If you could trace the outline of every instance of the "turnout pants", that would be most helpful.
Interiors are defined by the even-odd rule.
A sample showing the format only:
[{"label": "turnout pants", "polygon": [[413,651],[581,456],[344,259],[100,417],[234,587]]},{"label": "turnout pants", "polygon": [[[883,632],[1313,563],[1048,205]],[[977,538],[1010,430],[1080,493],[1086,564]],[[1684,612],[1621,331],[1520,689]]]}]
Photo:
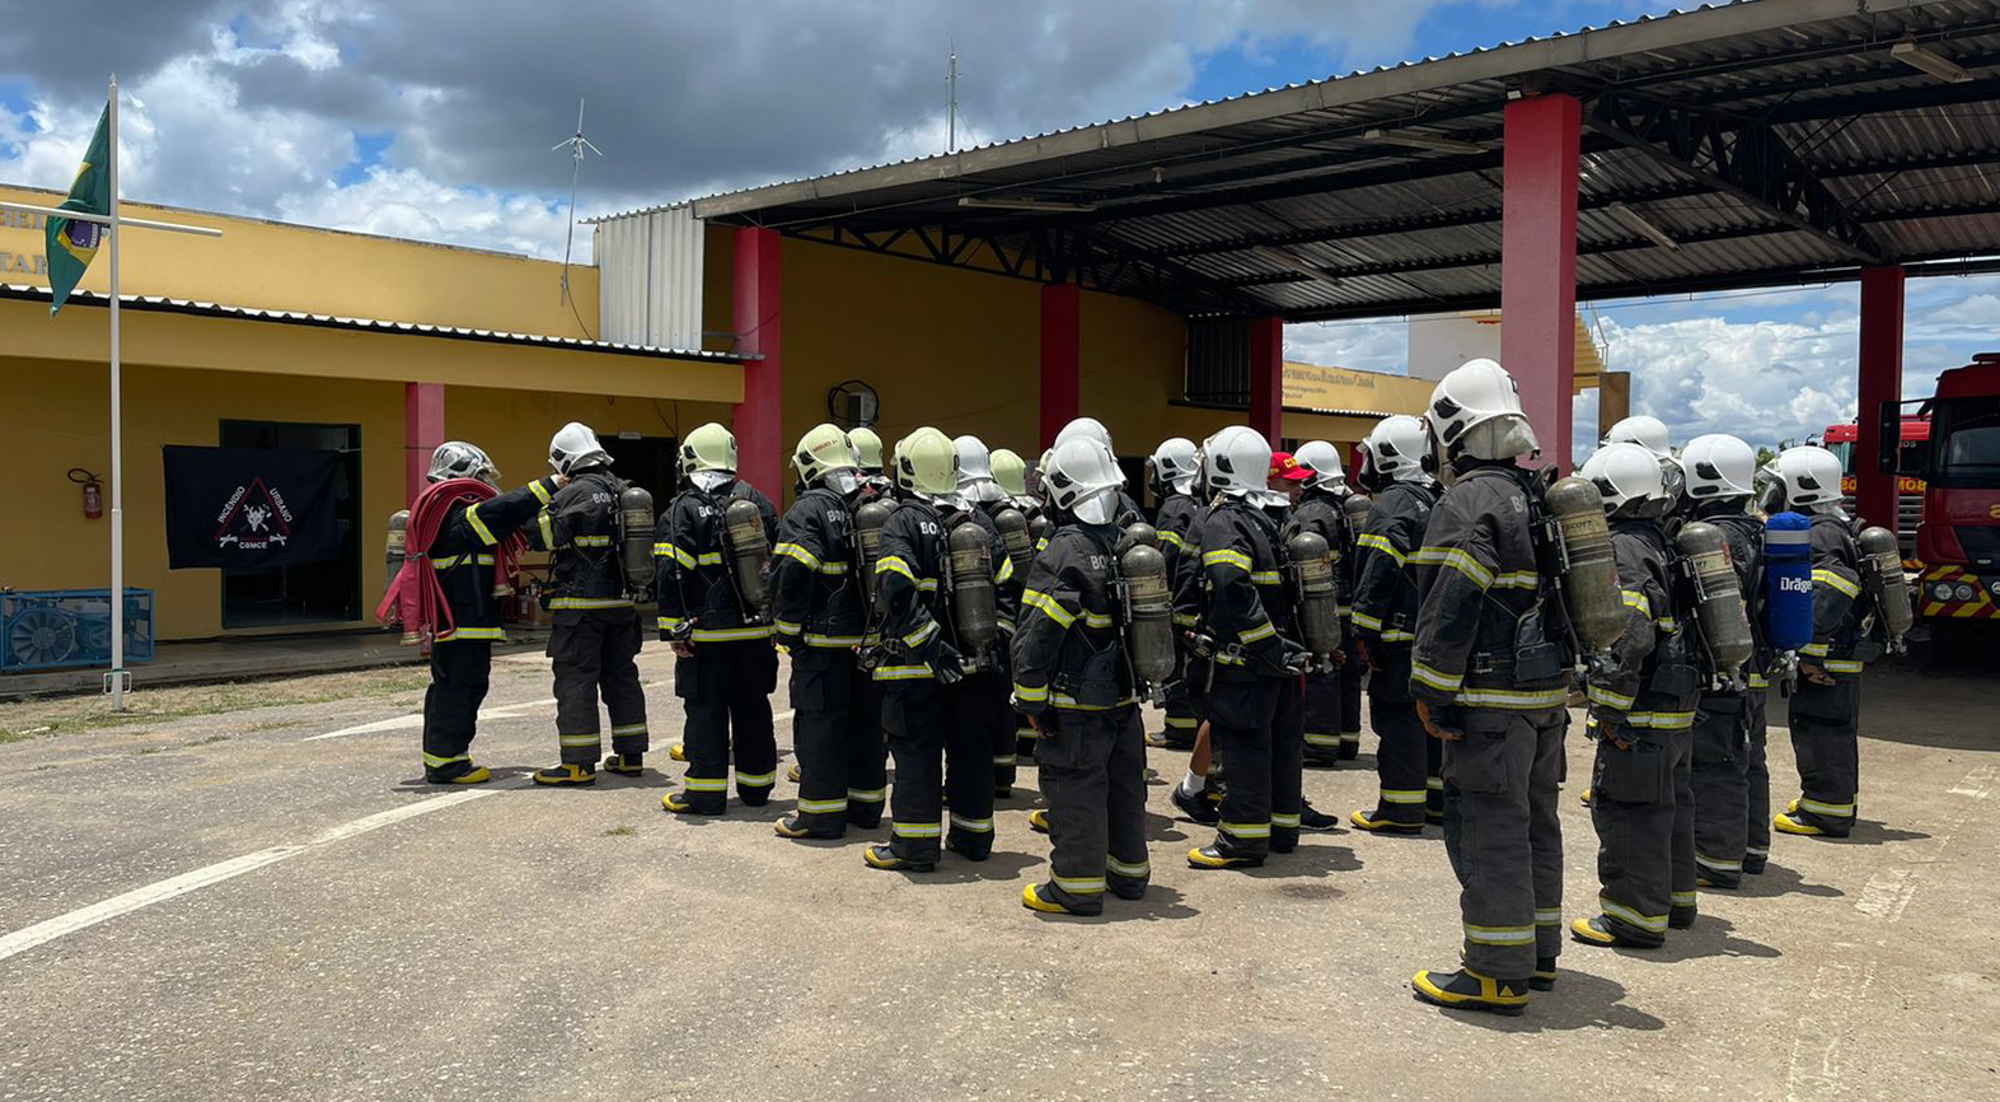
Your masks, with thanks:
[{"label": "turnout pants", "polygon": [[1710,695],[1701,699],[1692,734],[1692,778],[1695,856],[1700,876],[1719,888],[1740,887],[1748,836],[1750,733],[1751,710],[1748,693]]},{"label": "turnout pants", "polygon": [[1344,717],[1342,676],[1347,668],[1344,664],[1340,669],[1333,672],[1308,674],[1304,679],[1303,694],[1303,740],[1306,759],[1317,765],[1331,764],[1340,758],[1341,730]]},{"label": "turnout pants", "polygon": [[488,692],[491,660],[491,640],[444,641],[434,644],[430,658],[432,681],[426,691],[423,708],[422,755],[427,779],[444,781],[468,773],[474,768],[468,750],[475,735],[478,710]]},{"label": "turnout pants", "polygon": [[886,786],[878,708],[870,715],[874,694],[860,692],[864,677],[851,650],[802,647],[792,653],[790,697],[794,711],[794,741],[801,772],[797,804],[799,824],[815,835],[840,836],[850,823],[866,829],[879,824]]},{"label": "turnout pants", "polygon": [[[1362,736],[1362,704],[1364,679],[1368,667],[1351,651],[1338,673],[1340,702],[1339,740],[1339,760],[1355,760],[1359,754]],[[1343,637],[1351,639],[1354,635],[1351,623],[1343,619]]]},{"label": "turnout pants", "polygon": [[1436,762],[1441,753],[1442,742],[1427,735],[1407,690],[1410,656],[1407,648],[1376,656],[1380,664],[1369,684],[1371,722],[1379,740],[1377,759],[1379,798],[1373,818],[1419,826],[1425,822],[1427,805],[1434,795],[1441,805],[1442,781],[1433,789],[1429,783],[1438,776]]},{"label": "turnout pants", "polygon": [[1466,968],[1500,980],[1524,981],[1534,973],[1538,958],[1554,960],[1561,951],[1562,844],[1557,794],[1566,770],[1562,743],[1568,720],[1565,708],[1529,711],[1466,709],[1458,713],[1464,738],[1443,744],[1442,766],[1445,791],[1445,842],[1450,862],[1459,881]]},{"label": "turnout pants", "polygon": [[1289,852],[1296,847],[1302,804],[1302,771],[1304,748],[1304,703],[1299,678],[1274,678],[1235,673],[1218,675],[1206,698],[1214,749],[1225,765],[1216,849],[1225,856],[1260,859],[1272,852]]},{"label": "turnout pants", "polygon": [[1746,756],[1746,798],[1747,826],[1744,871],[1754,873],[1761,872],[1769,855],[1772,820],[1767,744],[1768,740],[1767,689],[1754,687],[1746,700],[1748,741]]},{"label": "turnout pants", "polygon": [[776,690],[777,658],[774,646],[766,639],[695,643],[693,657],[676,660],[675,691],[683,703],[686,718],[683,738],[688,767],[683,781],[686,799],[697,811],[720,812],[726,802],[733,741],[737,794],[747,804],[758,807],[766,802],[775,783],[777,758],[770,694]]},{"label": "turnout pants", "polygon": [[948,794],[950,809],[949,843],[953,849],[975,859],[990,855],[994,835],[992,813],[994,795],[991,741],[980,710],[990,707],[992,674],[982,672],[948,687],[928,679],[888,682],[882,716],[895,766],[895,779],[890,798],[892,825],[891,851],[899,858],[914,863],[934,863],[940,856],[941,841],[946,838],[943,805]]},{"label": "turnout pants", "polygon": [[1833,686],[1821,686],[1800,677],[1790,703],[1791,736],[1802,787],[1795,817],[1835,838],[1849,835],[1855,820],[1859,776],[1858,745],[1859,676],[1835,673]]},{"label": "turnout pants", "polygon": [[1591,814],[1599,839],[1600,906],[1606,925],[1625,940],[1638,945],[1662,945],[1673,909],[1695,907],[1692,793],[1690,787],[1693,735],[1688,731],[1632,731],[1633,746],[1620,750],[1610,738],[1599,738],[1593,772]]},{"label": "turnout pants", "polygon": [[645,753],[649,745],[644,696],[635,661],[641,647],[641,630],[635,609],[617,609],[556,612],[546,652],[552,661],[562,763],[594,766],[601,751],[599,697],[612,722],[612,750],[620,755]]},{"label": "turnout pants", "polygon": [[1129,706],[1105,712],[1087,712],[1052,709],[1043,715],[1050,732],[1038,742],[1036,752],[1042,791],[1048,802],[1054,899],[1066,905],[1086,909],[1099,905],[1108,886],[1127,896],[1144,890],[1150,875],[1144,827],[1146,797],[1144,731],[1137,707]]},{"label": "turnout pants", "polygon": [[1165,686],[1164,713],[1162,740],[1167,747],[1178,749],[1191,749],[1197,737],[1199,724],[1187,679],[1189,675],[1185,653],[1177,656],[1176,670]]},{"label": "turnout pants", "polygon": [[1017,779],[1018,732],[1021,718],[1011,707],[1011,678],[1002,676],[985,677],[989,692],[989,700],[979,717],[989,736],[993,776],[996,798],[1000,789],[1011,789]]}]

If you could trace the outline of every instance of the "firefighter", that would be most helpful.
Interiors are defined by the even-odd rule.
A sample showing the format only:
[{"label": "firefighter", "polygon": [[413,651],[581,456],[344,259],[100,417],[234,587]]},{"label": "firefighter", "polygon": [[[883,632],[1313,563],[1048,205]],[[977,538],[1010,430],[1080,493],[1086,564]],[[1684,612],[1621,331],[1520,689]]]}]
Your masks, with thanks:
[{"label": "firefighter", "polygon": [[832,424],[821,424],[802,437],[791,458],[798,475],[798,498],[784,517],[773,553],[774,628],[777,641],[791,656],[790,696],[795,713],[794,738],[802,773],[796,813],[776,824],[776,833],[787,838],[839,838],[849,825],[871,830],[880,822],[886,791],[879,709],[867,710],[877,699],[871,691],[858,691],[868,675],[858,667],[856,652],[864,640],[865,612],[855,560],[850,502],[861,492],[859,473],[845,434]]},{"label": "firefighter", "polygon": [[[1059,431],[1049,452],[1044,453],[1041,466],[1045,469],[1055,448],[1073,439],[1080,438],[1092,440],[1116,454],[1109,431],[1099,420],[1087,416],[1073,419]],[[1144,520],[1144,515],[1138,504],[1125,490],[1121,480],[1121,487],[1118,492],[1118,513],[1114,521],[1121,529]]]},{"label": "firefighter", "polygon": [[[1037,522],[1044,523],[1041,503],[1028,493],[1026,463],[1017,452],[1002,448],[991,451],[990,463],[993,479],[1007,496],[1009,503],[1023,514],[1030,524],[1031,537]],[[1035,743],[1039,734],[1027,714],[1014,711],[1016,765],[1033,764]]]},{"label": "firefighter", "polygon": [[[1314,440],[1302,446],[1291,467],[1280,476],[1300,488],[1297,503],[1292,512],[1292,523],[1298,528],[1321,536],[1336,556],[1336,575],[1346,572],[1351,541],[1336,487],[1345,488],[1345,480],[1338,454],[1331,444]],[[1351,657],[1335,670],[1309,674],[1304,685],[1304,725],[1305,759],[1308,765],[1333,766],[1344,757],[1343,743],[1348,724],[1345,696],[1350,680],[1359,701],[1361,663]],[[1359,737],[1358,702],[1353,720],[1357,750]],[[1341,602],[1343,617],[1349,612],[1348,599]]]},{"label": "firefighter", "polygon": [[1052,500],[1071,520],[1053,534],[1031,569],[1013,645],[1014,703],[1044,731],[1036,750],[1052,850],[1050,879],[1023,889],[1023,905],[1040,913],[1101,914],[1105,892],[1130,900],[1143,899],[1150,874],[1144,828],[1145,790],[1143,729],[1138,713],[1134,672],[1121,637],[1115,556],[1125,533],[1113,524],[1121,478],[1111,451],[1095,441],[1077,438],[1054,449],[1049,468]]},{"label": "firefighter", "polygon": [[1680,456],[1691,519],[1714,525],[1722,531],[1745,604],[1755,649],[1744,669],[1744,686],[1713,686],[1700,697],[1693,735],[1692,789],[1695,805],[1693,826],[1699,887],[1736,888],[1750,868],[1748,848],[1753,827],[1768,830],[1768,775],[1759,769],[1762,793],[1751,792],[1751,768],[1763,763],[1766,732],[1765,699],[1771,654],[1759,609],[1764,522],[1750,512],[1757,466],[1751,445],[1733,436],[1713,433],[1690,440]]},{"label": "firefighter", "polygon": [[1285,636],[1292,626],[1279,560],[1277,524],[1260,506],[1271,462],[1271,447],[1256,430],[1238,426],[1224,429],[1203,446],[1205,475],[1220,497],[1201,526],[1201,578],[1197,632],[1211,643],[1214,668],[1206,696],[1215,749],[1227,768],[1215,841],[1188,852],[1191,868],[1224,869],[1261,866],[1270,852],[1287,853],[1296,848],[1300,826],[1303,719],[1299,684],[1307,661],[1306,651]]},{"label": "firefighter", "polygon": [[[1191,494],[1199,471],[1196,445],[1189,439],[1177,437],[1163,441],[1146,462],[1147,481],[1158,502],[1153,519],[1159,547],[1167,560],[1169,578],[1176,576],[1179,560],[1187,545],[1186,539],[1200,505]],[[1200,724],[1193,711],[1186,682],[1185,657],[1165,687],[1163,730],[1146,738],[1150,745],[1181,751],[1192,750]]]},{"label": "firefighter", "polygon": [[858,426],[847,431],[848,441],[856,459],[862,485],[862,496],[855,501],[856,506],[892,495],[894,487],[892,480],[885,474],[883,462],[883,443],[877,433],[865,426]]},{"label": "firefighter", "polygon": [[678,814],[719,815],[725,810],[733,742],[736,794],[747,806],[764,806],[775,784],[777,759],[770,695],[775,691],[778,665],[768,609],[758,608],[743,590],[734,556],[745,553],[726,536],[725,510],[740,499],[756,506],[766,550],[776,542],[776,512],[764,495],[736,477],[738,455],[735,437],[721,425],[708,422],[689,433],[680,446],[682,489],[658,520],[655,544],[660,639],[670,643],[677,658],[674,685],[686,713],[683,742],[688,763],[682,790],[662,796],[663,808]]},{"label": "firefighter", "polygon": [[1563,776],[1568,664],[1545,643],[1517,638],[1517,628],[1554,596],[1539,578],[1536,526],[1530,518],[1540,499],[1532,477],[1515,459],[1539,451],[1514,381],[1499,364],[1482,358],[1453,370],[1435,387],[1426,416],[1436,469],[1448,487],[1433,510],[1420,549],[1411,556],[1420,595],[1409,681],[1420,719],[1432,736],[1446,741],[1442,762],[1447,787],[1445,837],[1448,855],[1461,884],[1464,962],[1458,970],[1418,971],[1411,982],[1419,997],[1440,1005],[1515,1014],[1523,1013],[1531,990],[1552,987],[1560,945],[1562,858],[1556,793]]},{"label": "firefighter", "polygon": [[1661,468],[1663,487],[1669,502],[1665,520],[1669,538],[1678,526],[1682,511],[1688,500],[1685,494],[1686,479],[1681,460],[1676,457],[1671,447],[1669,429],[1660,419],[1647,415],[1635,415],[1620,420],[1602,437],[1601,446],[1613,443],[1633,443],[1643,447],[1654,456]]},{"label": "firefighter", "polygon": [[599,696],[611,720],[613,754],[602,763],[606,770],[625,775],[641,774],[648,741],[644,695],[636,664],[642,638],[632,587],[621,566],[619,497],[623,485],[610,471],[612,460],[589,427],[571,421],[550,440],[550,462],[555,471],[571,479],[542,510],[529,534],[531,546],[550,552],[551,583],[546,601],[553,621],[547,652],[552,661],[561,762],[533,775],[538,785],[594,785],[600,748]]},{"label": "firefighter", "polygon": [[1428,737],[1417,715],[1410,689],[1411,651],[1417,619],[1417,586],[1407,560],[1420,546],[1439,490],[1421,462],[1427,448],[1422,421],[1412,416],[1385,417],[1361,442],[1358,480],[1373,499],[1365,530],[1355,537],[1358,575],[1352,617],[1358,643],[1373,671],[1368,683],[1371,721],[1378,738],[1379,800],[1372,811],[1355,811],[1349,818],[1356,827],[1373,832],[1419,833],[1427,821],[1443,821],[1442,741]]},{"label": "firefighter", "polygon": [[[489,769],[473,764],[468,751],[475,735],[477,714],[489,687],[492,643],[504,640],[501,604],[493,592],[496,547],[515,532],[532,523],[540,510],[568,480],[561,474],[551,474],[518,489],[472,505],[453,505],[426,556],[438,577],[454,626],[435,637],[430,656],[432,680],[424,698],[422,748],[426,782],[436,784],[479,785],[492,779]],[[497,487],[501,475],[482,448],[452,440],[436,447],[426,478],[431,484],[456,479],[474,479]]]},{"label": "firefighter", "polygon": [[[884,527],[876,571],[881,643],[870,659],[875,680],[886,689],[882,715],[896,769],[891,798],[892,840],[864,851],[864,862],[876,869],[925,872],[935,869],[942,845],[975,862],[989,858],[993,842],[992,752],[988,729],[976,712],[991,703],[983,685],[964,692],[959,687],[991,657],[976,651],[967,636],[982,625],[960,623],[945,581],[950,568],[948,539],[954,527],[970,518],[956,506],[957,460],[952,441],[936,428],[922,427],[897,443],[892,466],[902,501]],[[951,832],[945,832],[943,803],[949,796]]]},{"label": "firefighter", "polygon": [[1809,516],[1813,590],[1813,642],[1800,650],[1798,685],[1790,700],[1789,725],[1801,783],[1801,795],[1771,821],[1774,830],[1793,835],[1846,837],[1854,826],[1859,783],[1858,730],[1860,675],[1866,662],[1880,656],[1884,647],[1866,630],[1873,607],[1862,589],[1863,567],[1854,526],[1841,508],[1841,463],[1829,450],[1811,445],[1787,449],[1777,458],[1785,508]]},{"label": "firefighter", "polygon": [[1700,682],[1676,602],[1675,567],[1661,520],[1671,505],[1657,458],[1642,445],[1615,442],[1596,451],[1580,472],[1598,486],[1610,525],[1621,596],[1626,612],[1625,628],[1606,661],[1592,664],[1586,676],[1587,734],[1597,743],[1591,786],[1591,814],[1599,840],[1600,915],[1574,920],[1571,935],[1586,944],[1651,948],[1663,945],[1668,929],[1692,926],[1696,911],[1696,878],[1691,781],[1693,726]]},{"label": "firefighter", "polygon": [[[996,591],[1004,591],[998,602],[1007,608],[1018,608],[1021,579],[1016,577],[1012,557],[1006,553],[1005,542],[995,519],[1000,510],[1013,508],[1008,496],[993,477],[989,449],[976,436],[962,435],[952,440],[959,467],[957,498],[966,515],[987,530],[999,555],[994,560]],[[974,713],[989,729],[996,800],[1010,797],[1017,777],[1017,714],[1007,703],[1009,692],[1008,647],[1005,642],[991,651],[998,668],[976,674],[961,691],[988,693],[987,705]],[[997,627],[1004,637],[1011,638],[1016,626],[1013,617],[1000,618]]]},{"label": "firefighter", "polygon": [[1218,493],[1208,480],[1205,458],[1198,449],[1196,459],[1198,473],[1193,489],[1195,504],[1170,576],[1173,594],[1173,614],[1182,683],[1188,709],[1198,723],[1185,777],[1170,788],[1170,801],[1189,820],[1203,826],[1214,826],[1220,821],[1220,771],[1213,752],[1213,730],[1207,719],[1207,692],[1214,668],[1212,648],[1199,644],[1205,573],[1202,563],[1202,533]]}]

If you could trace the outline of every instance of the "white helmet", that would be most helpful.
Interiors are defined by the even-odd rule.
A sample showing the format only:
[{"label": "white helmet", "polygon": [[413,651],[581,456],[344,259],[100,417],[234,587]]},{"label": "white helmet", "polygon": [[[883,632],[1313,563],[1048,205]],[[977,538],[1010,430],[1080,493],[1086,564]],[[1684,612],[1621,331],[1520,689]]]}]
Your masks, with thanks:
[{"label": "white helmet", "polygon": [[1670,434],[1666,425],[1658,418],[1646,415],[1639,415],[1625,418],[1614,424],[1600,442],[1606,445],[1620,442],[1637,444],[1644,447],[1658,458],[1671,458]]},{"label": "white helmet", "polygon": [[1122,483],[1122,475],[1115,458],[1107,447],[1092,439],[1078,438],[1060,444],[1052,450],[1043,481],[1052,503],[1088,524],[1109,524],[1119,511],[1118,489]]},{"label": "white helmet", "polygon": [[990,502],[1000,500],[1006,496],[993,477],[990,454],[986,445],[976,437],[968,434],[957,437],[952,441],[958,464],[958,492],[968,500],[974,502]]},{"label": "white helmet", "polygon": [[448,441],[435,448],[427,475],[427,480],[434,483],[454,479],[475,479],[497,487],[500,475],[498,470],[486,453],[475,445],[461,441]]},{"label": "white helmet", "polygon": [[1523,410],[1517,383],[1496,361],[1474,358],[1446,375],[1435,387],[1425,415],[1433,437],[1442,445],[1445,460],[1464,454],[1476,459],[1499,460],[1526,454],[1539,454],[1539,444]]},{"label": "white helmet", "polygon": [[1393,415],[1380,421],[1360,443],[1361,462],[1371,481],[1378,481],[1382,484],[1399,481],[1422,481],[1428,477],[1422,469],[1422,458],[1429,448],[1424,423],[1416,417],[1408,415]]},{"label": "white helmet", "polygon": [[1678,459],[1686,478],[1685,486],[1688,496],[1696,500],[1724,499],[1750,496],[1754,492],[1756,476],[1756,456],[1750,445],[1738,438],[1727,434],[1707,434],[1695,438],[1686,445]]},{"label": "white helmet", "polygon": [[1188,438],[1174,437],[1162,442],[1147,461],[1147,470],[1157,486],[1181,493],[1188,492],[1199,472],[1200,466],[1196,445]]},{"label": "white helmet", "polygon": [[1649,517],[1658,515],[1669,501],[1662,481],[1660,463],[1649,450],[1638,444],[1621,442],[1606,445],[1592,454],[1582,467],[1580,474],[1596,484],[1602,496],[1607,516]]},{"label": "white helmet", "polygon": [[1827,509],[1807,510],[1814,506],[1838,506],[1842,495],[1841,487],[1843,472],[1841,462],[1830,450],[1814,445],[1803,445],[1786,449],[1777,457],[1778,475],[1784,487],[1786,507],[1802,511],[1832,511]]},{"label": "white helmet", "polygon": [[683,471],[689,473],[703,471],[736,472],[738,465],[738,452],[736,439],[728,429],[718,423],[711,422],[702,425],[691,431],[681,444],[680,460]]},{"label": "white helmet", "polygon": [[1079,417],[1070,422],[1059,432],[1051,446],[1051,450],[1072,439],[1081,438],[1094,440],[1115,454],[1110,433],[1102,423],[1092,417]]},{"label": "white helmet", "polygon": [[1210,437],[1202,447],[1204,474],[1211,490],[1235,498],[1266,490],[1273,450],[1262,434],[1246,426],[1229,426]]},{"label": "white helmet", "polygon": [[1331,490],[1338,490],[1344,487],[1347,481],[1338,449],[1328,441],[1314,440],[1303,444],[1294,455],[1295,461],[1313,473],[1303,482],[1307,489],[1325,487]]},{"label": "white helmet", "polygon": [[569,422],[552,436],[549,453],[551,466],[556,472],[567,476],[578,470],[594,466],[609,465],[613,460],[602,448],[596,435],[589,427],[577,422]]}]

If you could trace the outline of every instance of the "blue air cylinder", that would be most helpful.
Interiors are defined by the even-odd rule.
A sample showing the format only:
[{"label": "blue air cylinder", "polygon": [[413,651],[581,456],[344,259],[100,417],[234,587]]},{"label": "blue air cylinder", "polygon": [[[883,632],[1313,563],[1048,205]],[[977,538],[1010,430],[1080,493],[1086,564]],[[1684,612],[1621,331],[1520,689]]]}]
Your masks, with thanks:
[{"label": "blue air cylinder", "polygon": [[1781,512],[1768,517],[1764,539],[1764,567],[1767,583],[1766,628],[1770,647],[1779,652],[1795,651],[1812,642],[1814,629],[1810,534],[1810,519],[1796,512]]}]

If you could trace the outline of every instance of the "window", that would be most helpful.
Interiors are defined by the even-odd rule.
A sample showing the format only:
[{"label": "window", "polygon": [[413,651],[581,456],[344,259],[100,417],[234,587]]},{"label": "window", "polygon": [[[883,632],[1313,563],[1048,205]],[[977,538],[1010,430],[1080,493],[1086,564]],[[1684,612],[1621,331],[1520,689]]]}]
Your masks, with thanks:
[{"label": "window", "polygon": [[2000,486],[2000,398],[1970,398],[1940,402],[1933,420],[1938,482],[1963,488]]}]

